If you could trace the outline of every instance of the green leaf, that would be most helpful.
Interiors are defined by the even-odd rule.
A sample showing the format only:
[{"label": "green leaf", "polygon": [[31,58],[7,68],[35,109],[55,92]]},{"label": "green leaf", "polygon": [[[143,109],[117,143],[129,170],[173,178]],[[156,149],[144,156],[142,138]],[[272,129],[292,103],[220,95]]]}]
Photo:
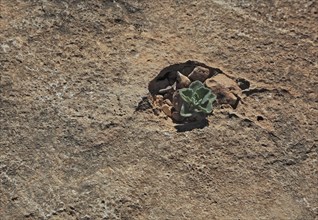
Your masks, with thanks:
[{"label": "green leaf", "polygon": [[193,90],[193,92],[195,92],[199,89],[205,86],[204,85],[201,81],[195,80],[197,81],[192,82],[189,87],[189,88]]},{"label": "green leaf", "polygon": [[216,96],[211,90],[207,88],[199,81],[195,81],[187,88],[180,89],[179,92],[180,96],[184,102],[182,104],[180,112],[180,115],[184,117],[189,117],[193,116],[197,114],[208,114],[212,112],[213,105],[212,105],[215,100],[216,100]]},{"label": "green leaf", "polygon": [[182,88],[184,89],[180,89],[179,92],[181,98],[186,102],[190,104],[192,101],[193,92],[192,89],[186,88]]},{"label": "green leaf", "polygon": [[181,107],[180,114],[180,115],[184,117],[188,117],[192,116],[193,112],[193,109],[191,109],[189,104],[185,103],[183,103]]},{"label": "green leaf", "polygon": [[202,98],[201,100],[197,93],[195,93],[192,98],[192,103],[196,106],[200,104],[202,100]]},{"label": "green leaf", "polygon": [[212,112],[212,104],[214,100],[210,100],[204,103],[199,106],[198,106],[201,111],[208,114]]},{"label": "green leaf", "polygon": [[213,93],[212,92],[210,89],[209,91],[204,97],[202,100],[202,104],[206,103],[208,101],[212,101],[212,103],[216,100],[217,96]]},{"label": "green leaf", "polygon": [[208,89],[204,87],[199,88],[198,91],[197,89],[195,93],[198,98],[199,96],[199,99],[203,100],[203,98],[207,95],[211,93],[211,90]]}]

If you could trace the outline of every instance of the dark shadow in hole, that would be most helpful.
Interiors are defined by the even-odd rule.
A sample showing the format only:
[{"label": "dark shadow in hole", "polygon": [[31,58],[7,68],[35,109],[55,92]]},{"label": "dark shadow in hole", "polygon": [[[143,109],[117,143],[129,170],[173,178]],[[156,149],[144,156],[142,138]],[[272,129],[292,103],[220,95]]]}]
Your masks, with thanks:
[{"label": "dark shadow in hole", "polygon": [[242,78],[238,78],[237,80],[236,78],[236,81],[238,85],[242,90],[246,90],[246,89],[250,88],[250,82],[247,80]]},{"label": "dark shadow in hole", "polygon": [[258,117],[257,115],[257,121],[263,121],[264,119],[264,117],[259,115]]},{"label": "dark shadow in hole", "polygon": [[202,119],[204,120],[194,122],[190,122],[182,124],[175,125],[175,127],[178,133],[179,132],[183,132],[190,131],[194,129],[201,129],[209,125],[209,123],[207,119]]},{"label": "dark shadow in hole", "polygon": [[249,89],[241,92],[247,96],[257,93],[260,93],[269,91],[268,89],[264,88],[256,88],[252,89]]},{"label": "dark shadow in hole", "polygon": [[181,72],[183,75],[187,76],[192,72],[195,67],[200,66],[209,69],[209,78],[218,74],[224,73],[220,69],[207,66],[206,64],[200,62],[189,60],[183,63],[174,64],[164,68],[160,72],[154,79],[149,82],[148,88],[152,96],[153,95],[157,95],[160,89],[152,85],[156,85],[158,81],[162,81],[166,79],[168,79],[170,87],[172,85],[173,85],[176,80],[177,76],[177,71]]},{"label": "dark shadow in hole", "polygon": [[115,18],[114,21],[115,23],[120,24],[126,23],[125,22],[123,19],[119,18]]},{"label": "dark shadow in hole", "polygon": [[236,113],[232,112],[229,112],[228,115],[229,118],[239,118],[239,117]]},{"label": "dark shadow in hole", "polygon": [[234,94],[237,98],[237,99],[235,103],[231,105],[233,109],[236,109],[238,105],[241,100],[241,99],[238,95]]}]

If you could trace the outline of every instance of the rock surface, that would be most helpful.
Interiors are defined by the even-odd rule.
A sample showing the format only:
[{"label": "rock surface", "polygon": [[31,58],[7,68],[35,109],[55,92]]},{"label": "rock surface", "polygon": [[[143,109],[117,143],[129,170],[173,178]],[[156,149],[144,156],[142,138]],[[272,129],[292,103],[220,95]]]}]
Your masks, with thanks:
[{"label": "rock surface", "polygon": [[202,82],[202,83],[205,82],[205,81],[208,77],[209,79],[210,73],[209,69],[199,66],[197,67],[195,67],[193,71],[188,75],[190,76],[188,76],[191,81],[195,81],[198,80]]},{"label": "rock surface", "polygon": [[227,76],[223,74],[219,74],[210,78],[205,81],[205,86],[209,88],[217,95],[219,104],[229,104],[234,108],[236,108],[240,99],[238,95],[241,94],[241,90],[237,83],[233,80],[231,79]]},{"label": "rock surface", "polygon": [[[0,213],[1,220],[24,219],[252,219],[300,219],[313,220],[318,218],[318,170],[317,126],[318,122],[317,5],[316,1],[298,1],[276,0],[270,1],[212,0],[190,1],[181,0],[149,1],[144,0],[64,1],[21,1],[1,0],[0,5]],[[255,88],[246,93],[245,102],[230,113],[226,106],[219,108],[209,118],[209,126],[187,132],[176,132],[170,122],[151,113],[135,111],[136,105],[148,91],[147,85],[164,67],[189,60],[196,60],[221,69],[232,76],[249,80]],[[193,71],[193,64],[183,65],[181,73],[187,76]],[[169,85],[177,78],[171,68],[161,72],[169,75]],[[213,69],[211,77],[221,70]]]}]

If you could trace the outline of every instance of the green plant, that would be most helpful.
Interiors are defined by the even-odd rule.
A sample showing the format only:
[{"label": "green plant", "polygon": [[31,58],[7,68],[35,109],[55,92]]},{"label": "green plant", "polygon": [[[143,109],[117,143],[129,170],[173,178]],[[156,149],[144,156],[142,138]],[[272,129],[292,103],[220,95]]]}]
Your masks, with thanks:
[{"label": "green plant", "polygon": [[198,81],[195,81],[190,84],[189,88],[184,88],[179,90],[180,97],[181,97],[183,101],[180,112],[180,115],[184,117],[188,117],[208,114],[212,112],[212,104],[215,100],[216,99],[216,95],[212,93],[212,91],[204,86],[203,83],[197,80]]}]

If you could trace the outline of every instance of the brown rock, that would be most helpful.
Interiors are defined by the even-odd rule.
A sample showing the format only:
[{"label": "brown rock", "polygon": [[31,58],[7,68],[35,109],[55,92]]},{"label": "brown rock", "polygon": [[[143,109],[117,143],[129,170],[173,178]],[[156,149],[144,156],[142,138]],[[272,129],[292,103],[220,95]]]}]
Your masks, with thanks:
[{"label": "brown rock", "polygon": [[162,107],[162,111],[169,117],[171,117],[172,113],[172,107],[166,104],[165,103]]},{"label": "brown rock", "polygon": [[155,97],[154,95],[153,105],[157,107],[162,106],[163,102],[163,96],[161,95],[156,95]]},{"label": "brown rock", "polygon": [[215,76],[210,78],[205,81],[205,85],[209,88],[217,95],[217,99],[219,104],[229,104],[234,108],[236,108],[237,104],[238,104],[239,98],[236,94],[240,94],[240,89],[236,83],[236,82],[231,79],[225,75],[223,74],[219,74]]},{"label": "brown rock", "polygon": [[232,91],[241,91],[241,90],[235,81],[230,78],[227,76],[223,74],[219,74],[206,80],[206,85],[208,86],[209,83],[215,83],[221,85],[226,88]]},{"label": "brown rock", "polygon": [[177,74],[177,83],[176,88],[178,89],[185,88],[189,86],[191,82],[189,78],[178,71]]},{"label": "brown rock", "polygon": [[191,81],[195,81],[198,80],[202,82],[203,82],[209,77],[210,73],[209,69],[199,66],[198,66],[196,67],[195,67],[193,71],[188,75],[190,76],[188,76]]},{"label": "brown rock", "polygon": [[222,104],[229,104],[234,108],[236,108],[237,104],[238,104],[239,98],[233,94],[234,93],[228,91],[224,91],[224,97],[220,98],[219,101],[220,99],[219,103]]},{"label": "brown rock", "polygon": [[162,102],[165,104],[168,104],[166,105],[172,106],[172,102],[168,99],[166,99]]}]

